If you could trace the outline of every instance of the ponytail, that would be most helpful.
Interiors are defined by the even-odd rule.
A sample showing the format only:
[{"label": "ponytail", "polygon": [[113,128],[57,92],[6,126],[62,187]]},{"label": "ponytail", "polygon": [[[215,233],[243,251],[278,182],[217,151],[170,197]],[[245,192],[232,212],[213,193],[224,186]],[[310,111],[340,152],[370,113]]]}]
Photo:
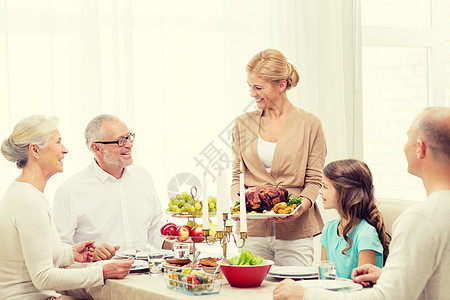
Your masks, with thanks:
[{"label": "ponytail", "polygon": [[374,202],[374,205],[369,215],[364,219],[377,230],[378,236],[383,247],[383,265],[385,264],[387,257],[389,254],[389,244],[391,240],[391,236],[387,233],[385,229],[384,220],[382,215],[378,209],[377,205]]}]

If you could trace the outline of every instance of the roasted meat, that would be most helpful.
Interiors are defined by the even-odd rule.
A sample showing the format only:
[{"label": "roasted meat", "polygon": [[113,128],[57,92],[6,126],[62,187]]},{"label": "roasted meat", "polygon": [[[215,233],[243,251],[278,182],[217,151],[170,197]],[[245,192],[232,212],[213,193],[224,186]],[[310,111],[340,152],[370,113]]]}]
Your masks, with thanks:
[{"label": "roasted meat", "polygon": [[247,211],[251,211],[262,212],[265,210],[271,210],[275,204],[288,201],[288,191],[282,187],[264,186],[252,188],[246,192],[245,196],[246,200],[246,207]]}]

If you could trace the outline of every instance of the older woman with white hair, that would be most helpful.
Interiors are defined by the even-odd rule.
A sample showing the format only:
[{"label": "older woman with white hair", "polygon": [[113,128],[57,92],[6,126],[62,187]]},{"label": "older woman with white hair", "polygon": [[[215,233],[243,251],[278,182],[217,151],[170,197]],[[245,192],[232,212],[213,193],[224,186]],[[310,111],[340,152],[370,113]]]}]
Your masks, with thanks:
[{"label": "older woman with white hair", "polygon": [[0,202],[0,299],[43,299],[66,298],[54,291],[70,290],[102,285],[107,278],[124,278],[129,273],[134,259],[118,261],[113,261],[109,264],[79,269],[61,269],[75,262],[91,262],[93,252],[95,248],[94,241],[81,242],[71,247],[63,248],[58,234],[52,220],[49,203],[43,193],[48,179],[55,174],[63,171],[63,158],[68,152],[61,142],[61,137],[57,127],[57,119],[36,115],[25,118],[16,125],[12,134],[2,143],[1,152],[6,159],[15,163],[22,171],[19,177],[11,184]]}]

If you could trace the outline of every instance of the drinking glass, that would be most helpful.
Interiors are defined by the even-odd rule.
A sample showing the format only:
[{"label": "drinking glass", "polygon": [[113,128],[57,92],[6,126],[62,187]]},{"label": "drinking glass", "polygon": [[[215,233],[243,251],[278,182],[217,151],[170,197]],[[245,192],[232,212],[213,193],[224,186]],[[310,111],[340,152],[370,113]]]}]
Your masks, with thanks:
[{"label": "drinking glass", "polygon": [[163,270],[164,254],[161,252],[153,252],[148,255],[148,262],[150,275],[154,276],[158,276],[163,275]]},{"label": "drinking glass", "polygon": [[178,259],[180,259],[189,258],[190,250],[190,245],[186,243],[178,243],[174,245],[174,257]]},{"label": "drinking glass", "polygon": [[322,261],[318,262],[318,279],[329,279],[334,280],[336,277],[336,263],[333,261]]}]

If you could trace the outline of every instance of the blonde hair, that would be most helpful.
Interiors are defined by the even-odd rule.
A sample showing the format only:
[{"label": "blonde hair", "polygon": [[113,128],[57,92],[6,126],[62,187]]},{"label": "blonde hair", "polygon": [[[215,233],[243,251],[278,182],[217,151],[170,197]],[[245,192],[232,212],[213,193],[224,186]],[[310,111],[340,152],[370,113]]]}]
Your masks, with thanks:
[{"label": "blonde hair", "polygon": [[53,131],[57,130],[58,119],[55,117],[47,117],[40,115],[32,115],[18,122],[15,127],[11,135],[3,141],[1,148],[2,155],[9,161],[15,163],[20,170],[28,163],[28,149],[30,144],[36,144],[37,146],[42,148],[46,146]]},{"label": "blonde hair", "polygon": [[299,74],[295,66],[288,62],[286,58],[283,53],[277,50],[273,49],[268,49],[261,51],[251,58],[246,67],[246,72],[258,75],[264,79],[270,81],[273,85],[283,80],[286,80],[286,90],[296,86],[299,81]]}]

